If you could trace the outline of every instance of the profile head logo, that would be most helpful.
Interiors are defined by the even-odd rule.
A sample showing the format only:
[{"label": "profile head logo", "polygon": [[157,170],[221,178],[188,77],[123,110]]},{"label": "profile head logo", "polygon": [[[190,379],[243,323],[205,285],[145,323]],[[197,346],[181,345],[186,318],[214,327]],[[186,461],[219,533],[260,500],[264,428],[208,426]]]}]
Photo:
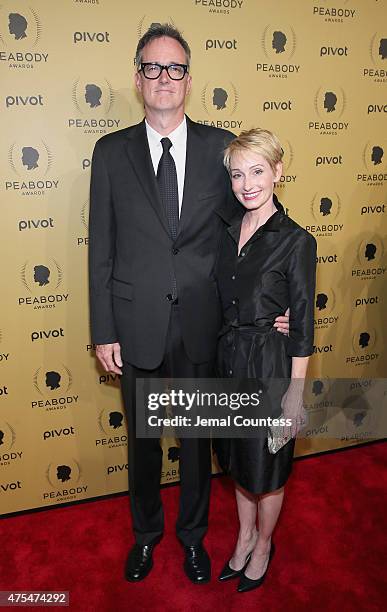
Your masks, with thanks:
[{"label": "profile head logo", "polygon": [[384,154],[384,149],[380,146],[372,146],[371,160],[374,165],[378,165],[382,163],[382,159]]},{"label": "profile head logo", "polygon": [[313,382],[312,389],[312,393],[316,396],[318,396],[322,394],[324,389],[324,385],[322,381],[320,380],[314,380]]},{"label": "profile head logo", "polygon": [[41,265],[38,265],[34,266],[34,281],[40,286],[44,286],[48,284],[49,284],[50,270],[47,266]]},{"label": "profile head logo", "polygon": [[72,375],[70,370],[63,364],[56,364],[56,368],[43,367],[39,367],[35,372],[33,376],[33,384],[36,391],[41,395],[45,397],[54,397],[59,394],[66,394],[72,386]]},{"label": "profile head logo", "polygon": [[327,197],[323,197],[320,201],[320,213],[324,216],[331,215],[332,201],[331,199]]},{"label": "profile head logo", "polygon": [[39,153],[37,149],[28,146],[22,148],[22,163],[28,170],[32,170],[38,168]]},{"label": "profile head logo", "polygon": [[387,58],[387,38],[381,38],[379,44],[379,48],[378,52],[380,56],[383,60]]},{"label": "profile head logo", "polygon": [[316,308],[321,311],[322,310],[326,309],[327,304],[328,300],[328,296],[326,294],[322,293],[318,293],[316,297]]},{"label": "profile head logo", "polygon": [[336,110],[337,97],[335,93],[333,92],[325,92],[324,101],[324,108],[325,108],[327,112],[332,112]]},{"label": "profile head logo", "polygon": [[273,32],[272,43],[272,47],[276,52],[277,54],[285,52],[285,48],[287,41],[287,39],[286,34],[280,31],[275,31]]},{"label": "profile head logo", "polygon": [[67,465],[61,465],[57,466],[57,479],[62,482],[65,482],[71,479],[71,467]]},{"label": "profile head logo", "polygon": [[94,84],[86,84],[85,89],[85,101],[89,104],[90,108],[95,108],[101,105],[102,89],[98,85]]},{"label": "profile head logo", "polygon": [[9,29],[9,33],[14,36],[15,40],[19,40],[27,37],[26,31],[28,26],[27,19],[22,15],[18,13],[9,13],[9,23],[8,27]]},{"label": "profile head logo", "polygon": [[175,446],[173,447],[169,447],[168,450],[168,460],[171,462],[175,462],[179,460],[180,454],[180,448]]},{"label": "profile head logo", "polygon": [[122,427],[123,418],[123,414],[122,413],[117,411],[114,411],[109,413],[109,424],[111,428],[116,429]]},{"label": "profile head logo", "polygon": [[364,411],[362,412],[356,412],[353,416],[353,424],[356,426],[354,427],[359,427],[363,425],[364,421],[365,418],[367,413]]},{"label": "profile head logo", "polygon": [[228,94],[226,90],[222,88],[215,88],[213,91],[213,106],[215,106],[217,110],[221,110],[226,108],[226,103],[228,98]]},{"label": "profile head logo", "polygon": [[369,346],[370,336],[371,335],[367,332],[361,332],[359,336],[359,340],[358,342],[359,346],[363,349]]},{"label": "profile head logo", "polygon": [[374,260],[375,258],[376,253],[377,249],[376,245],[372,243],[367,243],[365,249],[364,257],[369,261]]},{"label": "profile head logo", "polygon": [[352,338],[352,346],[354,353],[359,354],[372,352],[376,350],[377,340],[377,334],[376,329],[372,327],[365,328],[361,328],[354,332]]},{"label": "profile head logo", "polygon": [[1,429],[0,432],[0,445],[3,445],[4,443],[3,441],[5,433],[4,435],[4,433]]},{"label": "profile head logo", "polygon": [[61,376],[59,372],[53,371],[50,371],[46,372],[46,385],[50,390],[54,390],[60,388],[60,386]]},{"label": "profile head logo", "polygon": [[202,101],[202,105],[207,114],[211,116],[215,114],[231,116],[235,113],[238,105],[238,93],[235,85],[231,82],[226,82],[222,83],[216,82],[207,82],[202,91],[201,99]]},{"label": "profile head logo", "polygon": [[16,440],[16,434],[14,429],[8,422],[2,421],[0,423],[0,446],[2,446],[1,452],[7,451],[11,449],[14,445]]}]

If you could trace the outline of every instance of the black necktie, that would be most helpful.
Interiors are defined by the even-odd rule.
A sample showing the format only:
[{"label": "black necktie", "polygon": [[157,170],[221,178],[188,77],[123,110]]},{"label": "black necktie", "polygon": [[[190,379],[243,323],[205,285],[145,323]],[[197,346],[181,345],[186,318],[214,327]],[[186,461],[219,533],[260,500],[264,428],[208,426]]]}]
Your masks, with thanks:
[{"label": "black necktie", "polygon": [[[165,137],[160,140],[163,148],[163,152],[159,162],[157,173],[157,179],[162,203],[165,209],[171,236],[174,242],[176,240],[179,220],[179,211],[178,188],[177,176],[175,163],[170,151],[172,144],[169,138]],[[177,295],[177,285],[175,276],[173,274],[172,283],[172,290],[171,299],[176,301]]]},{"label": "black necktie", "polygon": [[174,160],[170,152],[172,143],[168,137],[160,139],[163,148],[163,152],[158,167],[157,174],[157,178],[162,202],[165,208],[172,239],[176,240],[179,218],[178,193],[178,186],[176,168]]}]

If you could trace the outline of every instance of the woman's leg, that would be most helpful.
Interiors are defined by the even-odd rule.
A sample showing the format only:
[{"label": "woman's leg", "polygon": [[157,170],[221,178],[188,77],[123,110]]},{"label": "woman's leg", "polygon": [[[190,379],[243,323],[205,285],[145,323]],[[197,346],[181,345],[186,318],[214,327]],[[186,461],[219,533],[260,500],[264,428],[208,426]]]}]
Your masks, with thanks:
[{"label": "woman's leg", "polygon": [[258,505],[259,532],[257,542],[249,564],[245,571],[245,575],[252,580],[256,580],[262,576],[266,569],[268,562],[271,544],[271,537],[279,516],[283,502],[284,492],[284,486],[279,489],[261,496]]},{"label": "woman's leg", "polygon": [[256,519],[257,517],[257,496],[251,494],[241,487],[237,483],[235,489],[240,527],[237,544],[234,553],[229,562],[231,569],[236,570],[240,570],[244,566],[247,555],[254,549],[257,539]]}]

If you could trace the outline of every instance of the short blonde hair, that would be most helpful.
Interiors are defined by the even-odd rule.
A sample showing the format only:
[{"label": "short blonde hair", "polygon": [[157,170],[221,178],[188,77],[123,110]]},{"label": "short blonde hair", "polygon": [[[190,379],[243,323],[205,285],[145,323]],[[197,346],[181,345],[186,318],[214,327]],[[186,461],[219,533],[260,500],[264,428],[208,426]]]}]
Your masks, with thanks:
[{"label": "short blonde hair", "polygon": [[231,169],[231,156],[237,152],[249,151],[261,155],[269,164],[274,173],[277,170],[276,165],[282,160],[283,154],[283,150],[279,141],[276,135],[268,130],[257,128],[242,131],[239,136],[230,142],[224,151],[224,156],[223,161],[225,166],[229,173]]}]

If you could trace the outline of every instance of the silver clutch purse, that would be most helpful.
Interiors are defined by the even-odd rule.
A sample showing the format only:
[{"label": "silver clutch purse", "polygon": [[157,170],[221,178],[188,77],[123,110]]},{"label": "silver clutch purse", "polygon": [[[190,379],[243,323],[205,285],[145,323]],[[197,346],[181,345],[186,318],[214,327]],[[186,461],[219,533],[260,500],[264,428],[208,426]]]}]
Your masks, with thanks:
[{"label": "silver clutch purse", "polygon": [[[289,433],[289,428],[284,426],[279,425],[269,427],[268,438],[268,449],[271,454],[275,454],[293,438]],[[282,413],[279,418],[280,419],[285,418]]]}]

